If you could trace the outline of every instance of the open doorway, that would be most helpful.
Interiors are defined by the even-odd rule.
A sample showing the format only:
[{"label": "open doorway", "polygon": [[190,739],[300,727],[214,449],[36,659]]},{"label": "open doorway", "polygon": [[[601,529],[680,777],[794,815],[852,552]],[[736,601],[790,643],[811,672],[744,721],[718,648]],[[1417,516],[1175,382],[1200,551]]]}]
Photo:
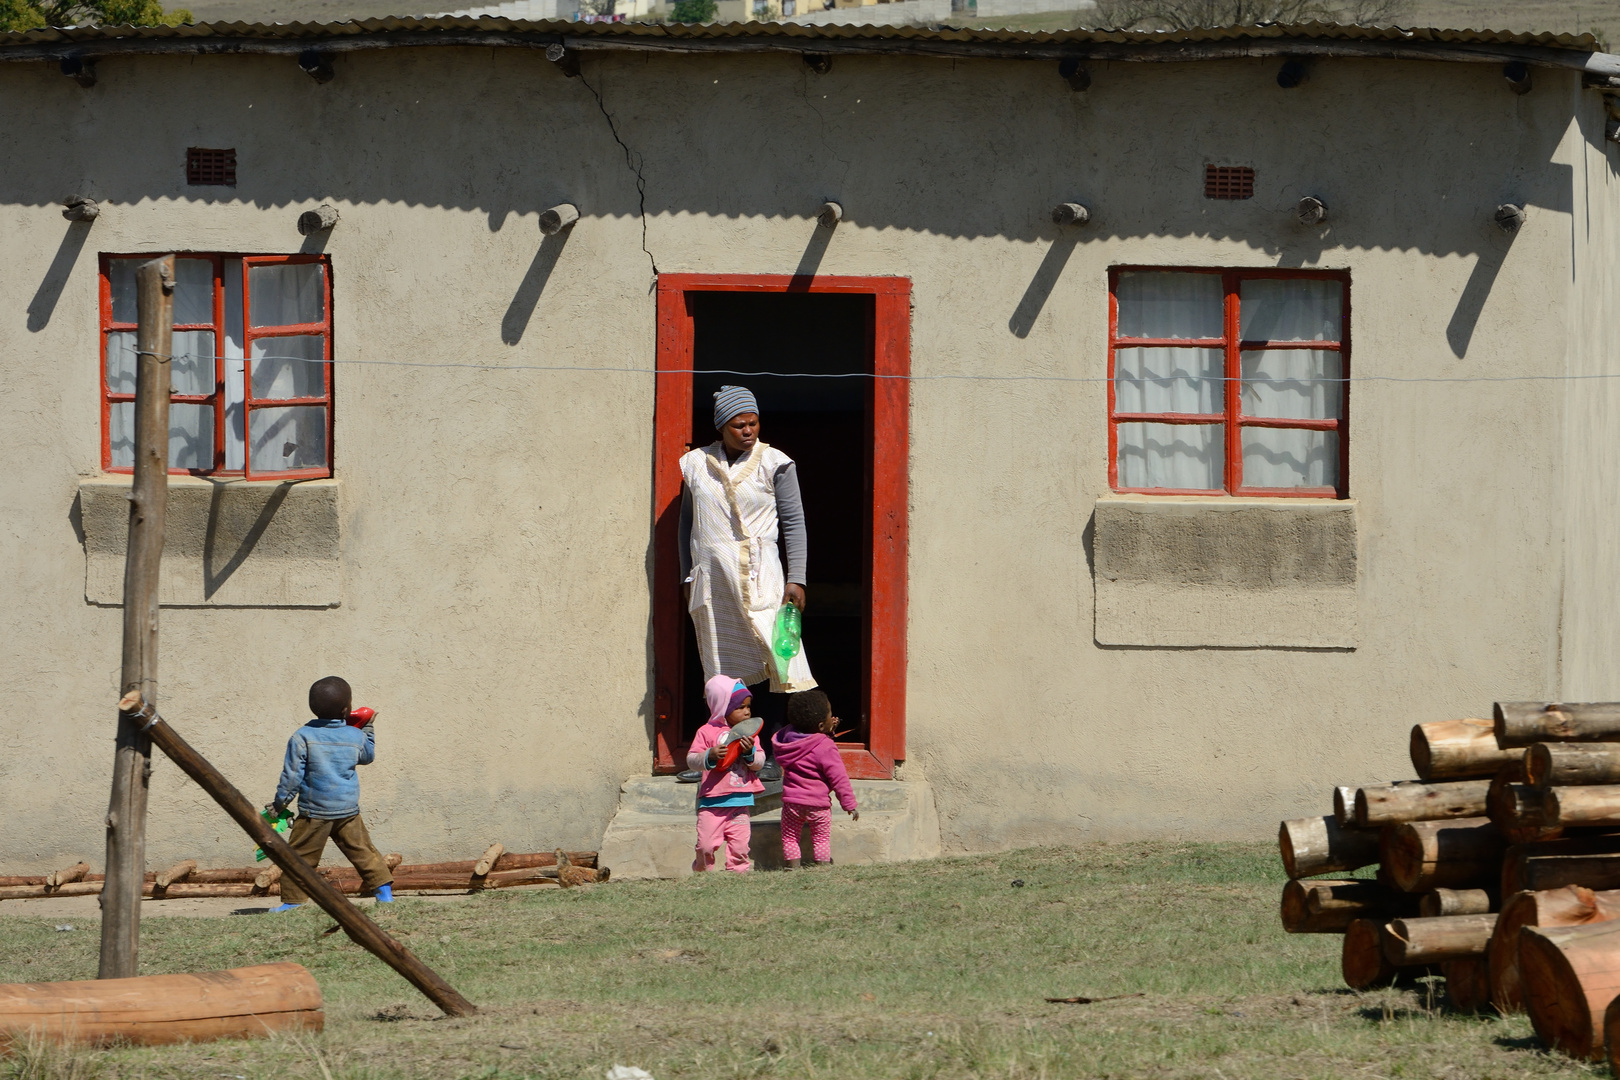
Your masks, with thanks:
[{"label": "open doorway", "polygon": [[[845,741],[865,746],[869,740],[869,718],[865,715],[870,613],[868,603],[870,482],[866,449],[874,301],[870,295],[838,294],[705,292],[693,297],[694,341],[691,448],[713,443],[712,396],[723,384],[745,385],[756,395],[762,419],[761,438],[796,461],[805,511],[809,554],[803,639],[813,674],[843,722]],[[690,619],[686,627],[682,739],[689,742],[705,719],[702,672]],[[770,371],[771,376],[737,376],[735,371]]]},{"label": "open doorway", "polygon": [[[723,384],[745,385],[760,402],[763,439],[796,460],[805,504],[809,557],[804,639],[813,673],[844,722],[840,748],[853,777],[887,778],[904,754],[905,523],[909,356],[909,283],[901,279],[813,279],[664,275],[659,278],[658,402],[655,444],[655,771],[684,768],[685,747],[706,717],[702,702],[702,673],[678,581],[679,456],[689,448],[713,442],[712,393]],[[732,371],[769,372],[760,376],[737,376]]]}]

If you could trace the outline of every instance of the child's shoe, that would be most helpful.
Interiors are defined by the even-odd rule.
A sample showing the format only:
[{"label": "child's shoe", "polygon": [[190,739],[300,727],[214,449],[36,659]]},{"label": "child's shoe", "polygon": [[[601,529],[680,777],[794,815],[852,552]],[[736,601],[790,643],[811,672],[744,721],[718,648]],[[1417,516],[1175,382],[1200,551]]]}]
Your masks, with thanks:
[{"label": "child's shoe", "polygon": [[270,909],[268,913],[280,913],[295,910],[303,905],[298,904],[283,903]]},{"label": "child's shoe", "polygon": [[387,883],[378,887],[375,894],[375,898],[378,903],[388,903],[393,902],[392,888],[391,883]]},{"label": "child's shoe", "polygon": [[801,858],[793,858],[785,860],[784,870],[790,870],[799,869],[801,866]]}]

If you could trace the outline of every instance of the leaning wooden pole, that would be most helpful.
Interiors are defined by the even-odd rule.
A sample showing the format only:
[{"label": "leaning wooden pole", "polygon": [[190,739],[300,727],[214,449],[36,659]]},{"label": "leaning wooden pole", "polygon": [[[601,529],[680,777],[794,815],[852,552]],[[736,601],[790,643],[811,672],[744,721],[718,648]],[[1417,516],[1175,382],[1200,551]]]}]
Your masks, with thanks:
[{"label": "leaning wooden pole", "polygon": [[[134,475],[130,500],[124,588],[121,693],[138,693],[148,701],[157,701],[157,673],[160,563],[163,549],[167,493],[173,299],[175,280],[173,255],[143,263],[136,271],[137,311]],[[150,768],[150,741],[136,724],[120,712],[116,738],[115,767],[107,816],[106,881],[101,897],[102,914],[99,979],[128,978],[137,976],[140,907],[145,865],[145,826]]]},{"label": "leaning wooden pole", "polygon": [[246,799],[215,767],[178,735],[138,693],[129,693],[118,703],[121,712],[234,819],[289,879],[293,881],[339,924],[350,938],[385,962],[450,1016],[466,1016],[477,1012],[473,1005],[350,902],[335,887],[293,851]]}]

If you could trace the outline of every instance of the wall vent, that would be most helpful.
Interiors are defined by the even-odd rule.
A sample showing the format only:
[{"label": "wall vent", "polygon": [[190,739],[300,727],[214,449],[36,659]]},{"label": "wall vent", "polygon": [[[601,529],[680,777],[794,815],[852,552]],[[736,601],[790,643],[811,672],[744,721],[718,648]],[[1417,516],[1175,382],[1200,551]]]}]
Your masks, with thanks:
[{"label": "wall vent", "polygon": [[1207,199],[1239,200],[1253,198],[1255,174],[1253,167],[1205,165],[1204,194]]},{"label": "wall vent", "polygon": [[222,149],[198,148],[194,147],[187,150],[186,165],[186,179],[189,186],[235,186],[237,182],[237,171],[236,152],[234,148]]}]

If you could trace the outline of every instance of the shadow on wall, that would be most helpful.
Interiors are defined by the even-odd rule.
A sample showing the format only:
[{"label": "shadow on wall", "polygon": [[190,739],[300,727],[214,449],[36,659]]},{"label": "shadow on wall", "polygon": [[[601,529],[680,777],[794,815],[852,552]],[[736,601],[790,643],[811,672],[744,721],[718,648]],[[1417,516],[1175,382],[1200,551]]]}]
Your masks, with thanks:
[{"label": "shadow on wall", "polygon": [[521,341],[545,286],[572,232],[572,228],[566,228],[558,233],[543,237],[541,244],[511,301],[501,323],[501,338],[506,345],[516,345]]},{"label": "shadow on wall", "polygon": [[93,222],[80,220],[70,223],[48,268],[27,308],[27,329],[31,332],[38,332],[47,326],[75,263],[88,238]]},{"label": "shadow on wall", "polygon": [[295,482],[287,481],[277,485],[229,558],[220,561],[216,549],[219,537],[221,511],[227,482],[212,482],[212,486],[203,551],[204,597],[210,600],[251,554],[269,526],[277,511],[287,498]]},{"label": "shadow on wall", "polygon": [[1009,330],[1019,338],[1027,338],[1080,239],[1072,230],[1053,241],[1008,323]]}]

